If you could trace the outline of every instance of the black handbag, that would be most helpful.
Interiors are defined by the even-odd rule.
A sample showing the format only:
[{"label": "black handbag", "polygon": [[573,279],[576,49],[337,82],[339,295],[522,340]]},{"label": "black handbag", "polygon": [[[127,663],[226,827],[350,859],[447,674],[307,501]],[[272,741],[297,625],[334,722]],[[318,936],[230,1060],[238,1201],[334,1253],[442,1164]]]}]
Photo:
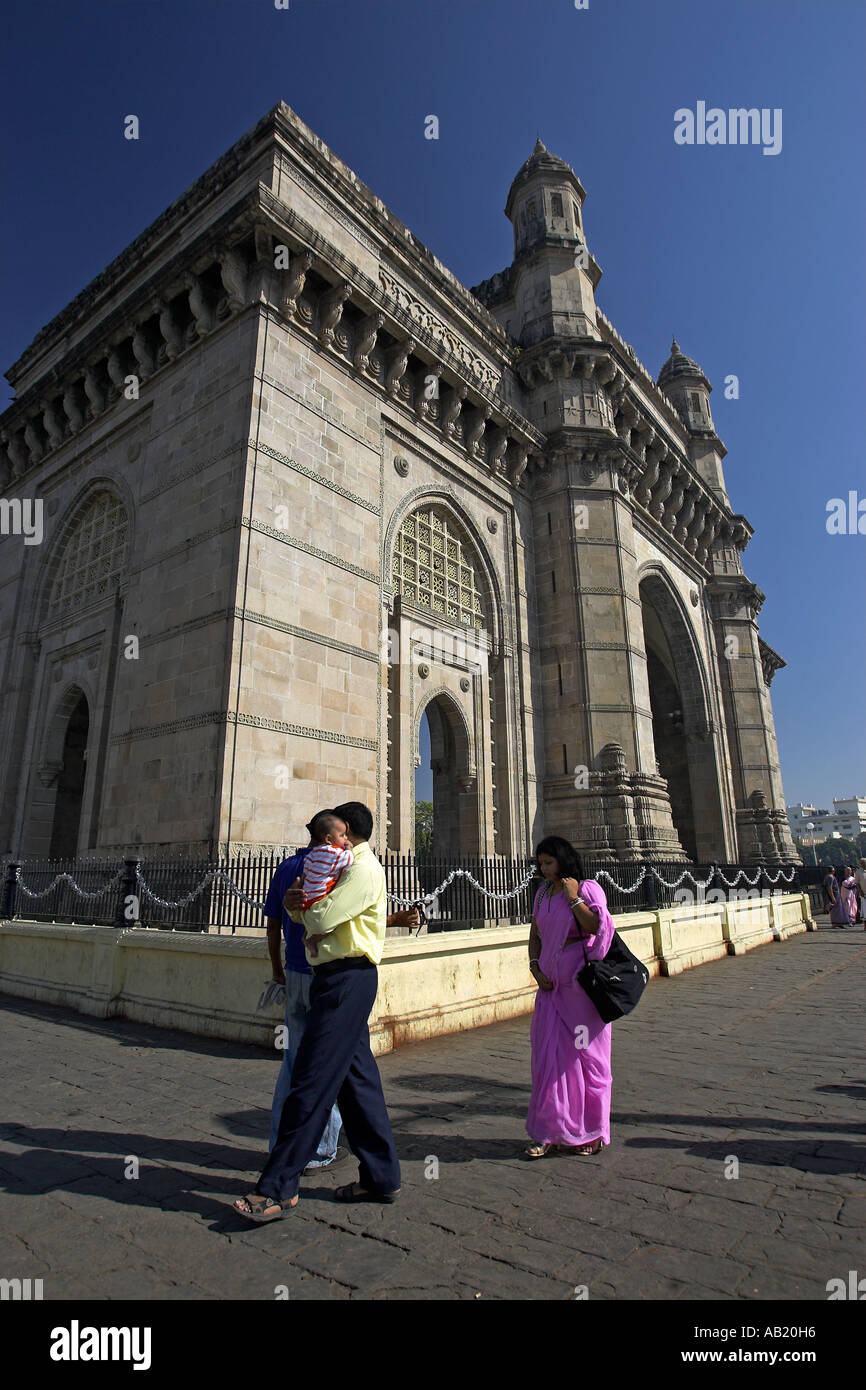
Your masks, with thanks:
[{"label": "black handbag", "polygon": [[630,1013],[638,1002],[649,979],[648,969],[627,947],[618,933],[614,931],[611,946],[606,956],[600,961],[589,961],[584,947],[585,964],[575,977],[596,1008],[604,1023],[610,1023]]}]

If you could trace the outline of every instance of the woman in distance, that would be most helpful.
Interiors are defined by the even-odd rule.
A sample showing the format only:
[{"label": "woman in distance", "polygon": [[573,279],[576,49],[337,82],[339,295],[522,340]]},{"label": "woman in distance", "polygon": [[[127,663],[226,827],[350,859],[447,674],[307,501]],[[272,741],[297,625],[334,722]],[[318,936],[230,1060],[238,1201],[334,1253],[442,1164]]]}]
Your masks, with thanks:
[{"label": "woman in distance", "polygon": [[610,1141],[609,1124],[611,1089],[610,1044],[611,1030],[575,978],[587,960],[602,960],[611,946],[614,928],[603,890],[595,880],[584,880],[579,856],[571,844],[559,836],[543,838],[536,849],[536,863],[544,882],[535,897],[529,943],[530,969],[539,987],[531,1025],[532,1095],[525,1127],[534,1142],[524,1153],[530,1160],[561,1151],[583,1156],[595,1155]]}]

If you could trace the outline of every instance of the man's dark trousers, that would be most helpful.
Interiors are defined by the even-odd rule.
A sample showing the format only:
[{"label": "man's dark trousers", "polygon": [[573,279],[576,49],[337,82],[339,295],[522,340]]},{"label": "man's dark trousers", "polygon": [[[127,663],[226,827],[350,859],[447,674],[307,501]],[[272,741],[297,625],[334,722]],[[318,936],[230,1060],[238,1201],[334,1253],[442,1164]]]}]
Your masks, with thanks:
[{"label": "man's dark trousers", "polygon": [[368,1019],[377,993],[378,971],[366,957],[353,957],[329,964],[322,973],[315,971],[310,993],[310,1009],[293,1068],[291,1090],[283,1107],[277,1138],[255,1191],[278,1200],[289,1200],[298,1192],[299,1176],[313,1154],[335,1099],[338,1103],[348,1144],[359,1160],[359,1184],[370,1192],[387,1193],[400,1189],[400,1172],[378,1070],[370,1049]]}]

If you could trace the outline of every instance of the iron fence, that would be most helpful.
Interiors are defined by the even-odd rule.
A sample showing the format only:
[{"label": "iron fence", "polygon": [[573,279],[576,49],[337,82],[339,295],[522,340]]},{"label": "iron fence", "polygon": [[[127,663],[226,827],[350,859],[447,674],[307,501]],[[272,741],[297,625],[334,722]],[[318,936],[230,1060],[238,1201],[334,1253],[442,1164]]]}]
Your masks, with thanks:
[{"label": "iron fence", "polygon": [[[1,917],[50,922],[124,927],[137,920],[142,926],[185,931],[227,930],[262,926],[264,901],[275,871],[289,852],[285,849],[230,859],[84,859],[7,861],[2,867]],[[444,858],[425,854],[400,855],[389,851],[379,856],[385,872],[390,909],[423,903],[429,932],[528,922],[539,881],[530,858],[518,856]],[[823,869],[753,865],[693,865],[660,861],[611,864],[585,855],[584,873],[602,883],[612,914],[732,897],[808,889],[812,898],[819,893]]]}]

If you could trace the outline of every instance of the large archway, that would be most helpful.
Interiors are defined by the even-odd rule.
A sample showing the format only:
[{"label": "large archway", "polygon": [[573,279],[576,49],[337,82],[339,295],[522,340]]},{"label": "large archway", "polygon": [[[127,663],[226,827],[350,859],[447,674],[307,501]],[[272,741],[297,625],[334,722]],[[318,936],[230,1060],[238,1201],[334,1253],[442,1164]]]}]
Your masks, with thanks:
[{"label": "large archway", "polygon": [[693,862],[701,863],[725,859],[725,824],[713,722],[710,713],[708,688],[695,638],[668,583],[658,574],[650,574],[639,583],[654,743],[658,771],[667,783],[673,822],[682,847]]},{"label": "large archway", "polygon": [[86,772],[87,742],[90,722],[87,698],[82,693],[69,716],[63,742],[60,767],[57,782],[49,852],[50,858],[74,858],[77,852]]}]

